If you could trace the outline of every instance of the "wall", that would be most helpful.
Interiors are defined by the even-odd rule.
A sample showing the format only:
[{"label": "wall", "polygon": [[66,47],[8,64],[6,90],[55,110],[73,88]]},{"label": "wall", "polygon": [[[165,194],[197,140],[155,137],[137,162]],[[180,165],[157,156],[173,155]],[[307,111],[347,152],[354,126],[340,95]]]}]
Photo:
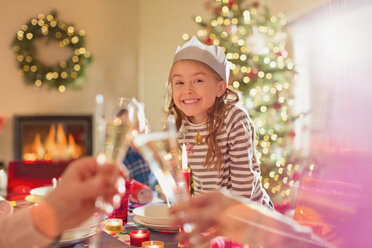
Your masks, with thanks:
[{"label": "wall", "polygon": [[[165,100],[165,84],[168,79],[169,71],[176,48],[184,43],[182,39],[182,34],[186,33],[193,35],[201,28],[194,22],[193,17],[199,15],[205,19],[211,18],[211,10],[206,10],[205,6],[206,0],[176,0],[178,1],[162,0],[153,1],[147,0],[140,0],[140,30],[140,68],[140,100],[144,102],[146,107],[146,113],[152,128],[156,130],[161,128],[160,119],[165,113],[163,109]],[[283,12],[288,14],[290,20],[294,19],[328,1],[326,0],[302,0],[300,4],[298,0],[284,0],[282,1],[272,0],[261,1],[268,5],[273,13]]]},{"label": "wall", "polygon": [[[77,1],[69,0],[57,0],[53,1],[41,0],[29,1],[25,0],[7,1],[2,0],[0,4],[0,21],[1,25],[0,34],[0,115],[5,116],[7,122],[0,136],[0,159],[7,162],[13,158],[12,119],[13,115],[34,114],[94,114],[94,96],[98,93],[116,97],[120,95],[138,97],[138,69],[137,65],[138,55],[138,38],[139,34],[138,15],[139,5],[138,1],[120,0],[112,0],[108,1],[100,0],[81,0]],[[48,13],[53,9],[58,10],[59,18],[65,22],[74,24],[77,29],[86,29],[86,47],[93,53],[94,61],[88,67],[84,87],[82,91],[67,91],[61,94],[56,91],[43,88],[39,89],[25,85],[24,81],[18,73],[13,51],[10,45],[16,33],[25,22],[41,13]]]},{"label": "wall", "polygon": [[[164,90],[173,56],[177,46],[184,44],[181,37],[183,33],[195,34],[199,27],[193,20],[192,16],[199,15],[207,19],[211,13],[205,9],[206,0],[140,0],[136,1],[122,0],[81,0],[77,1],[67,0],[36,0],[32,1],[20,0],[10,1],[0,0],[0,55],[0,115],[6,117],[7,124],[0,136],[0,160],[10,161],[13,155],[12,120],[13,115],[30,114],[92,114],[94,110],[94,96],[98,93],[102,93],[108,96],[132,96],[137,97],[146,104],[146,113],[153,131],[161,127],[160,120],[164,114],[163,110],[165,94]],[[86,46],[94,54],[94,61],[88,68],[83,91],[70,91],[60,94],[56,90],[38,89],[25,85],[22,78],[18,74],[15,59],[10,44],[17,30],[32,17],[42,12],[47,13],[53,9],[58,10],[60,19],[68,23],[74,24],[77,29],[85,29],[87,33]],[[323,3],[328,0],[302,0],[300,7],[296,0],[284,0],[279,2],[275,0],[266,0],[273,13],[281,11],[289,14],[292,19]]]}]

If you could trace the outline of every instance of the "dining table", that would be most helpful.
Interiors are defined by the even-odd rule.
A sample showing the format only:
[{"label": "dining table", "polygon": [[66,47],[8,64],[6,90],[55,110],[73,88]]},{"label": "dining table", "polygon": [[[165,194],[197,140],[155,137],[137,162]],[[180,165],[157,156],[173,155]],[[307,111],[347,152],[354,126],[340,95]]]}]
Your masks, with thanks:
[{"label": "dining table", "polygon": [[[137,223],[133,221],[133,217],[134,217],[133,213],[129,213],[128,218],[128,222],[124,226],[123,231],[119,233],[111,233],[104,231],[101,234],[99,248],[118,248],[129,247],[136,248],[136,246],[130,245],[130,241],[129,232],[135,230],[141,229],[142,230],[147,230],[150,232],[150,236],[149,240],[156,240],[164,242],[164,248],[178,248],[178,243],[175,237],[177,233],[173,232],[161,232],[148,228]],[[73,244],[66,246],[62,247],[68,248],[85,248],[89,247],[89,238],[78,243]],[[57,243],[57,247],[61,247]]]}]

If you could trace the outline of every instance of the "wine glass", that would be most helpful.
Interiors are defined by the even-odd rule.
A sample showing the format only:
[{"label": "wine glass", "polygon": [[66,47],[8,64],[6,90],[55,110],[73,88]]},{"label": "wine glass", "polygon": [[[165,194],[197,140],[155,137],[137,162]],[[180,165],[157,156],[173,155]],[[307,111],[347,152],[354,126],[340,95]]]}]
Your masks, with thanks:
[{"label": "wine glass", "polygon": [[175,123],[175,119],[173,115],[170,115],[167,120],[166,126],[166,130],[162,132],[151,132],[153,133],[139,135],[134,138],[134,143],[147,161],[152,172],[155,176],[167,200],[168,206],[179,201],[184,201],[189,199],[189,195],[186,181],[182,173],[182,169],[180,166],[178,156],[178,146],[176,138],[177,133]]},{"label": "wine glass", "polygon": [[[130,99],[122,97],[117,99],[104,99],[103,95],[96,95],[96,137],[97,141],[96,145],[97,157],[97,161],[100,166],[104,166],[106,162],[114,163],[120,165],[120,169],[124,170],[124,174],[128,174],[126,168],[123,163],[128,147],[132,141],[133,137],[138,133],[138,129],[141,133],[146,126],[145,123],[146,122],[143,104],[139,103],[135,98]],[[105,202],[101,196],[96,199],[96,207],[101,210],[99,213],[99,221],[96,233],[90,241],[90,248],[97,248],[99,244],[99,238],[103,228],[102,223],[105,217],[104,212],[109,213],[113,212],[113,206],[110,204]],[[125,179],[120,179],[118,182],[119,193],[125,194]]]}]

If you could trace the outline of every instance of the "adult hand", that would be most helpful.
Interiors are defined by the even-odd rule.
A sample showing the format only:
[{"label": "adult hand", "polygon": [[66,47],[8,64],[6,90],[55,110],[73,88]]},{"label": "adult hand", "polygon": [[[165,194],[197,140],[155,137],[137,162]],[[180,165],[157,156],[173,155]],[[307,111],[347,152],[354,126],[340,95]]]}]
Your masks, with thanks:
[{"label": "adult hand", "polygon": [[[60,229],[61,232],[67,229],[74,227],[78,225],[91,216],[96,211],[95,202],[97,197],[100,196],[107,202],[117,206],[120,201],[120,196],[117,184],[118,179],[123,180],[121,171],[119,170],[119,166],[112,163],[108,163],[103,165],[98,165],[95,157],[87,157],[76,160],[69,165],[63,174],[57,188],[48,195],[45,200],[53,209],[56,214],[57,220],[57,225]],[[114,195],[116,200],[114,201]]]},{"label": "adult hand", "polygon": [[[209,241],[216,236],[227,236],[232,232],[236,231],[235,227],[227,225],[230,221],[226,215],[226,210],[238,205],[243,204],[238,200],[227,196],[218,191],[206,193],[192,198],[190,201],[181,203],[172,207],[171,212],[177,216],[178,216],[174,224],[183,226],[184,223],[191,223],[192,229],[191,233],[186,231],[179,233],[178,238],[180,241],[190,243],[189,245],[197,247],[201,244],[203,244]],[[227,230],[229,228],[232,230]]]},{"label": "adult hand", "polygon": [[301,226],[292,219],[269,209],[247,199],[239,198],[228,193],[216,192],[211,192],[192,198],[190,201],[178,204],[172,208],[171,212],[178,216],[174,224],[180,225],[187,228],[188,225],[192,227],[191,231],[186,230],[178,235],[178,239],[182,242],[187,243],[192,247],[199,247],[217,236],[223,236],[239,243],[267,247],[325,247],[328,245],[313,239],[311,228]]}]

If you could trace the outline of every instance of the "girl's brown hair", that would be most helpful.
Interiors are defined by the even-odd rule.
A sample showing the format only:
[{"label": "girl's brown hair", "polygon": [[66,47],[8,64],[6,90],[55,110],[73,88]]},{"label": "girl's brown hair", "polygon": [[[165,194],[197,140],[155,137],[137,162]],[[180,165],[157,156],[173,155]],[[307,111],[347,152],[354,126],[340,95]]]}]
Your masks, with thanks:
[{"label": "girl's brown hair", "polygon": [[[205,139],[208,147],[206,157],[203,166],[207,168],[215,170],[220,174],[223,156],[217,142],[217,134],[221,131],[224,121],[227,107],[236,103],[239,101],[239,97],[237,93],[231,89],[227,88],[223,95],[219,97],[216,97],[215,101],[212,107],[208,110],[207,114],[208,118],[206,124],[208,134]],[[172,96],[168,108],[169,114],[173,114],[176,118],[176,122],[177,130],[182,126],[182,120],[186,119],[187,117],[175,104]],[[213,72],[214,72],[219,81],[223,80],[214,70],[204,63],[198,62],[207,67]],[[172,68],[167,83],[172,84],[171,78]],[[216,163],[213,167],[214,162],[216,159]],[[254,125],[250,124],[252,129]],[[254,140],[252,140],[253,144],[254,147]],[[254,135],[254,130],[252,130],[252,131]]]}]

